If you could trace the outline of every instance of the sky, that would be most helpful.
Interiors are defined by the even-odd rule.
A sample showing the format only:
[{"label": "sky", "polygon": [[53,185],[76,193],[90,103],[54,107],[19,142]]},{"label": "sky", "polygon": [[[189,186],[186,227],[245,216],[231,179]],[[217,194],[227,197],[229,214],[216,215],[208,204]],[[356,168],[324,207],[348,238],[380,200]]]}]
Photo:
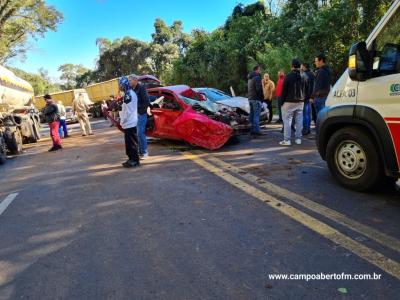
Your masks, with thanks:
[{"label": "sky", "polygon": [[161,18],[170,26],[175,19],[183,21],[184,31],[189,33],[192,29],[201,28],[210,31],[224,24],[236,4],[240,3],[247,4],[256,2],[256,0],[156,0],[149,1],[123,0],[46,0],[47,4],[54,6],[64,15],[64,20],[58,27],[56,32],[48,31],[44,37],[37,40],[30,39],[30,48],[24,61],[14,60],[9,64],[29,72],[36,72],[40,68],[47,69],[52,80],[57,80],[60,74],[57,70],[59,66],[65,63],[82,64],[87,67],[93,69],[98,55],[98,49],[95,42],[98,37],[103,37],[111,40],[127,36],[146,41],[150,41],[154,29],[153,25],[156,18]]}]

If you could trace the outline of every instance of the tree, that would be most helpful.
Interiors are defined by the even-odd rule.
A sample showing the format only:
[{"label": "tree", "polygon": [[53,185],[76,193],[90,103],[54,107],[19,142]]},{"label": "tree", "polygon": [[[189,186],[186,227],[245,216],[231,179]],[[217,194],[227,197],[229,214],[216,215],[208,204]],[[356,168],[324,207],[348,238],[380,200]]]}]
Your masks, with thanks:
[{"label": "tree", "polygon": [[107,80],[133,73],[139,74],[146,73],[151,73],[152,71],[150,63],[151,50],[149,44],[129,37],[126,37],[122,39],[117,39],[111,42],[102,40],[100,44],[100,55],[97,64],[97,70],[92,74],[96,81]]},{"label": "tree", "polygon": [[27,49],[27,43],[28,37],[36,38],[44,35],[49,29],[55,31],[58,23],[60,23],[63,19],[63,15],[52,6],[46,5],[45,1],[41,0],[0,0],[0,63],[4,63],[11,58],[19,55],[24,56]]},{"label": "tree", "polygon": [[[16,68],[12,68],[8,67],[9,69],[13,71],[15,75],[25,80],[31,84],[34,90],[35,95],[42,95],[46,93],[48,93],[55,92],[59,90],[59,87],[51,82],[47,75],[48,71],[42,68],[38,70],[39,74],[29,73],[22,70]],[[43,75],[46,74],[46,76]]]},{"label": "tree", "polygon": [[160,78],[167,77],[172,68],[173,63],[181,56],[185,55],[186,50],[189,46],[191,42],[191,36],[183,32],[183,25],[181,21],[174,21],[172,25],[168,26],[163,20],[158,18],[154,24],[155,31],[152,35],[153,40],[151,44],[152,53],[151,56],[151,64],[153,72]]},{"label": "tree", "polygon": [[84,74],[89,71],[89,69],[80,64],[77,65],[68,63],[69,64],[64,64],[60,66],[57,70],[61,72],[60,79],[64,82],[63,86],[65,90],[73,89],[77,87],[77,79]]}]

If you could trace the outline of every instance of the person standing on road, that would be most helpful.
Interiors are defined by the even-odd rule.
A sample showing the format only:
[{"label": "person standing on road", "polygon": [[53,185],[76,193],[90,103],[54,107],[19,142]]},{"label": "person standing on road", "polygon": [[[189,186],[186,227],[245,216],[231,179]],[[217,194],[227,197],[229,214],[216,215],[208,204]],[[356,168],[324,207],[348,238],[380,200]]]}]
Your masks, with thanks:
[{"label": "person standing on road", "polygon": [[264,100],[268,107],[269,113],[268,125],[270,123],[271,123],[273,117],[272,100],[274,95],[275,89],[275,85],[273,81],[269,79],[271,78],[270,77],[268,73],[265,73],[262,81],[263,89]]},{"label": "person standing on road", "polygon": [[92,135],[94,135],[92,131],[91,126],[87,112],[88,109],[89,111],[89,107],[85,101],[83,93],[79,93],[78,97],[73,100],[73,104],[72,109],[73,114],[77,116],[80,126],[82,132],[82,136],[86,136],[87,134]]},{"label": "person standing on road", "polygon": [[319,112],[325,107],[326,100],[331,88],[331,72],[330,68],[326,63],[326,57],[323,53],[314,58],[315,60],[315,64],[317,68],[313,93],[312,96],[313,102],[315,106],[317,117]]},{"label": "person standing on road", "polygon": [[138,99],[138,122],[137,127],[138,131],[139,149],[139,154],[141,159],[146,159],[148,156],[148,151],[147,138],[145,133],[147,121],[147,110],[149,106],[150,102],[148,94],[145,87],[138,82],[138,75],[129,75],[129,81],[132,88],[136,94]]},{"label": "person standing on road", "polygon": [[138,99],[136,94],[133,90],[129,82],[128,78],[124,76],[119,81],[119,86],[120,90],[124,93],[122,107],[120,114],[120,124],[124,131],[126,154],[128,156],[128,160],[122,164],[125,168],[129,168],[136,167],[140,166],[138,147],[137,125],[138,121],[138,111],[137,107],[138,103]]},{"label": "person standing on road", "polygon": [[260,129],[260,117],[262,106],[262,101],[264,97],[263,92],[261,74],[261,70],[260,66],[256,66],[253,68],[253,72],[250,73],[248,77],[248,97],[250,105],[250,113],[249,120],[251,124],[251,135],[254,137],[262,135]]},{"label": "person standing on road", "polygon": [[61,139],[64,132],[64,138],[68,138],[69,137],[68,132],[66,121],[66,110],[62,102],[63,101],[58,101],[57,105],[58,105],[59,112],[60,118],[60,120],[59,135]]},{"label": "person standing on road", "polygon": [[283,69],[278,72],[278,79],[276,87],[276,95],[277,103],[279,114],[279,118],[276,122],[276,124],[280,124],[283,122],[282,119],[282,112],[281,108],[282,104],[281,97],[283,82],[285,78],[285,74]]},{"label": "person standing on road", "polygon": [[311,130],[311,123],[312,113],[310,99],[313,91],[314,85],[314,81],[315,77],[313,73],[310,69],[310,65],[307,63],[303,63],[301,66],[301,72],[307,76],[307,82],[306,86],[304,103],[303,116],[303,129],[302,136],[310,134]]},{"label": "person standing on road", "polygon": [[292,61],[291,71],[284,80],[282,90],[282,114],[284,125],[284,140],[278,143],[283,146],[291,146],[291,135],[292,131],[291,126],[294,117],[295,123],[295,143],[299,145],[302,143],[303,111],[305,95],[305,89],[307,81],[306,75],[300,73],[300,61],[294,58]]},{"label": "person standing on road", "polygon": [[43,112],[45,116],[45,121],[49,124],[50,130],[50,135],[52,139],[53,143],[53,146],[49,149],[49,153],[50,152],[56,151],[62,149],[61,140],[59,134],[59,122],[60,118],[57,104],[53,101],[50,95],[46,94],[44,98],[46,102],[46,106],[43,111]]},{"label": "person standing on road", "polygon": [[105,120],[107,120],[107,116],[106,113],[108,110],[108,106],[106,101],[104,99],[101,104],[101,113],[103,116]]}]

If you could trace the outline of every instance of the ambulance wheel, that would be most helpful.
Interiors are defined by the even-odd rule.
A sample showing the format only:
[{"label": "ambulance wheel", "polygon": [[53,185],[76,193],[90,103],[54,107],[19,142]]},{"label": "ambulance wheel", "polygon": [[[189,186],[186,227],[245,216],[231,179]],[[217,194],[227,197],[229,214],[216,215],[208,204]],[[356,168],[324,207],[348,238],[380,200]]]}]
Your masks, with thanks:
[{"label": "ambulance wheel", "polygon": [[383,169],[381,160],[379,154],[371,136],[360,128],[354,127],[347,127],[339,130],[332,135],[328,143],[326,153],[326,158],[329,169],[333,176],[342,186],[358,191],[368,191],[375,187],[383,176]]}]

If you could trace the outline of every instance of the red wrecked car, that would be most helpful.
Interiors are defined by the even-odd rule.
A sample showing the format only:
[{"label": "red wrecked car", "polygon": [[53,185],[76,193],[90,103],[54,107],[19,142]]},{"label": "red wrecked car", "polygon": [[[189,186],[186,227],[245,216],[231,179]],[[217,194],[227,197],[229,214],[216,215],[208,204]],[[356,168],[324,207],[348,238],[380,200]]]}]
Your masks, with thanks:
[{"label": "red wrecked car", "polygon": [[208,100],[201,94],[195,91],[188,86],[184,85],[162,87],[152,88],[147,90],[150,97],[153,100],[151,104],[151,115],[148,120],[146,131],[146,135],[152,137],[179,140],[183,140],[191,144],[212,150],[222,147],[227,141],[241,132],[248,129],[249,125],[247,120],[235,112],[235,108],[232,108],[214,103]]}]

